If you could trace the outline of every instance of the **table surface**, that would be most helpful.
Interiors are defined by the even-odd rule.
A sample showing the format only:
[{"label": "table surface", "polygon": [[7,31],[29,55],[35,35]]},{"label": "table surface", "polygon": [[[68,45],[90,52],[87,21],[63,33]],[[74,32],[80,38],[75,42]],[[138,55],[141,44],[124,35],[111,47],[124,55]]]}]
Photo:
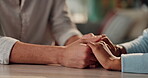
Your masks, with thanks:
[{"label": "table surface", "polygon": [[117,71],[112,71],[104,70],[103,68],[89,69],[79,69],[63,67],[55,65],[0,65],[0,78],[148,78],[148,74],[134,74],[124,73]]}]

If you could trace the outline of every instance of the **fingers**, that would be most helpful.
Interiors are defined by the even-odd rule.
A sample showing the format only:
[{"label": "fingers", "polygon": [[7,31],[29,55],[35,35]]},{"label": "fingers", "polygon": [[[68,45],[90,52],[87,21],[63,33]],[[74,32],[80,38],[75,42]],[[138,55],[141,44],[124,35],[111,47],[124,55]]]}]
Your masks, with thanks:
[{"label": "fingers", "polygon": [[103,38],[100,39],[105,42],[107,45],[108,43],[108,48],[113,51],[115,51],[115,47],[113,43],[110,41],[108,37],[104,35]]},{"label": "fingers", "polygon": [[101,40],[105,42],[111,46],[114,44],[107,38],[109,37],[103,37]]},{"label": "fingers", "polygon": [[87,44],[89,42],[96,42],[103,41],[107,42],[111,44],[111,42],[107,37],[107,36],[103,34],[104,35],[98,35],[96,36],[92,33],[85,35],[81,38],[80,42],[83,43]]},{"label": "fingers", "polygon": [[106,63],[107,65],[110,60],[111,55],[112,56],[110,51],[108,47],[107,48],[107,44],[103,41],[101,41],[97,43],[91,43],[93,42],[88,43],[88,47],[89,45],[93,51],[93,52],[97,59],[104,68],[106,67]]},{"label": "fingers", "polygon": [[103,41],[99,42],[102,44],[106,52],[111,56],[113,56],[113,55],[110,50],[108,46],[108,44],[107,44]]},{"label": "fingers", "polygon": [[85,39],[95,36],[93,35],[95,34],[91,33],[86,35],[85,35],[81,38]]},{"label": "fingers", "polygon": [[91,34],[84,35],[80,40],[81,43],[83,43],[87,44],[89,42],[96,42],[100,41],[102,36],[101,35],[97,36],[93,35],[95,34],[89,33]]},{"label": "fingers", "polygon": [[92,50],[96,48],[96,44],[92,42],[89,42],[88,45]]},{"label": "fingers", "polygon": [[104,36],[104,34],[95,36],[93,33],[89,33],[91,34],[84,35],[81,39],[81,42],[87,43],[90,42],[95,42],[104,41],[104,42],[112,44],[112,43],[108,38],[105,34]]},{"label": "fingers", "polygon": [[95,43],[92,42],[88,43],[88,45],[92,50],[94,54],[97,58],[101,56],[103,56],[103,58],[108,57],[112,54],[111,53],[108,47],[107,48],[107,44],[103,41],[99,41],[101,42]]},{"label": "fingers", "polygon": [[100,41],[101,38],[97,36],[92,37],[87,39],[81,39],[80,42],[83,43],[88,44],[86,43],[92,42],[96,42]]}]

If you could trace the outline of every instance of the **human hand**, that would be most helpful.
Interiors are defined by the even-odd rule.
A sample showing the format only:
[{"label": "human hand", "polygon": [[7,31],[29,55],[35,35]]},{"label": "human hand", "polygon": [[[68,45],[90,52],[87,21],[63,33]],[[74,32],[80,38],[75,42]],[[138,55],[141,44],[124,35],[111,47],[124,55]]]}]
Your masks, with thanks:
[{"label": "human hand", "polygon": [[93,34],[89,34],[82,37],[82,38],[76,41],[71,44],[66,46],[65,52],[61,53],[59,61],[60,64],[67,67],[82,68],[84,68],[90,65],[94,65],[94,64],[98,63],[97,60],[94,55],[91,51],[90,47],[86,44],[91,41],[94,42],[96,42],[100,40],[100,37],[98,36],[94,36]]},{"label": "human hand", "polygon": [[109,38],[105,35],[100,35],[102,36],[100,40],[100,41],[104,41],[107,45],[107,46],[110,50],[112,54],[118,57],[120,57],[122,53],[123,54],[126,54],[126,51],[124,47],[117,45],[113,44]]},{"label": "human hand", "polygon": [[99,41],[101,42],[95,43],[92,42],[88,43],[89,48],[90,46],[92,50],[97,59],[104,68],[110,70],[121,70],[121,59],[118,57],[114,56],[110,50],[107,45],[104,41]]}]

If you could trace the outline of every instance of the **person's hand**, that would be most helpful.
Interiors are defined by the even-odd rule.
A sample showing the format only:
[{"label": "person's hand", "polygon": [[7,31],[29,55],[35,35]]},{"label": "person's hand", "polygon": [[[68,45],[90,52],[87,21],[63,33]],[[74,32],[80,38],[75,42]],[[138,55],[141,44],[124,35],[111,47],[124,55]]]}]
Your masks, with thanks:
[{"label": "person's hand", "polygon": [[101,37],[100,41],[104,41],[106,43],[112,54],[118,57],[122,56],[120,55],[122,54],[126,54],[126,51],[124,47],[118,45],[114,45],[109,38],[105,35],[101,35]]},{"label": "person's hand", "polygon": [[88,46],[91,47],[92,50],[97,59],[104,68],[110,70],[121,70],[121,61],[119,57],[114,56],[110,50],[107,45],[109,44],[107,44],[103,41],[101,41],[96,43],[92,42],[88,43]]},{"label": "person's hand", "polygon": [[66,45],[66,49],[65,52],[61,53],[61,55],[59,61],[60,64],[67,67],[82,68],[84,68],[90,65],[95,65],[93,64],[98,63],[95,57],[91,51],[90,47],[86,44],[91,41],[94,42],[96,42],[100,40],[100,37],[96,36],[93,35],[93,34],[89,34],[82,37],[82,38],[78,40],[67,46]]}]

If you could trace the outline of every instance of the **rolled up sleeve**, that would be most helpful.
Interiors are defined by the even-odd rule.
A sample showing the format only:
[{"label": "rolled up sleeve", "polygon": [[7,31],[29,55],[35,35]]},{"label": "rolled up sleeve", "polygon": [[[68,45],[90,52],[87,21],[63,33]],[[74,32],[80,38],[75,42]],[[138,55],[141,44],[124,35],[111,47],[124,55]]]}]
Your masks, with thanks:
[{"label": "rolled up sleeve", "polygon": [[[61,32],[61,35],[59,35],[59,37],[56,37],[56,39],[59,45],[61,45],[62,46],[65,45],[66,41],[71,37],[75,35],[83,36],[81,34],[78,30],[75,29],[69,29],[70,30],[64,31],[65,33],[62,34]],[[58,36],[58,35],[57,36]]]},{"label": "rolled up sleeve", "polygon": [[135,53],[133,54],[124,54],[121,56],[122,64],[122,72],[135,73],[148,73],[148,59],[147,61],[148,57],[148,53]]},{"label": "rolled up sleeve", "polygon": [[8,37],[1,37],[0,35],[0,64],[9,64],[9,58],[11,50],[13,46],[18,40]]},{"label": "rolled up sleeve", "polygon": [[51,30],[56,41],[59,45],[64,45],[67,40],[71,37],[75,35],[82,36],[82,35],[78,30],[76,27],[76,25],[72,23],[71,18],[70,20],[68,9],[66,5],[65,0],[54,0],[52,12],[51,24],[52,24]]}]

